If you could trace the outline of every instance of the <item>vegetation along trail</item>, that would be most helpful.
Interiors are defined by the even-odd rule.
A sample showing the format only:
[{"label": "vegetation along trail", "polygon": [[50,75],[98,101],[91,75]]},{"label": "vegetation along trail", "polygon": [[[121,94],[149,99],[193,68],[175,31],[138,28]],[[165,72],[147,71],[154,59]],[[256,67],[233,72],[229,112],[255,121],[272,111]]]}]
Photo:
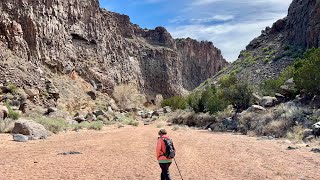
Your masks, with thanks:
[{"label": "vegetation along trail", "polygon": [[[160,169],[155,158],[155,148],[158,130],[155,125],[146,126],[117,128],[113,127],[106,127],[101,131],[86,131],[62,133],[51,137],[47,140],[31,141],[24,143],[17,143],[11,140],[11,135],[0,135],[0,179],[12,180],[19,179],[99,179],[121,179],[154,180],[159,179]],[[239,135],[212,133],[205,131],[186,129],[179,129],[172,132],[168,126],[169,134],[173,139],[177,150],[176,158],[184,179],[206,179],[210,180],[217,179],[317,179],[320,162],[320,155],[302,149],[292,151],[286,150],[286,146],[278,141],[258,140],[254,138]],[[170,168],[173,179],[180,179],[177,169],[173,163]],[[62,152],[77,151],[83,153],[74,155],[58,155]]]}]

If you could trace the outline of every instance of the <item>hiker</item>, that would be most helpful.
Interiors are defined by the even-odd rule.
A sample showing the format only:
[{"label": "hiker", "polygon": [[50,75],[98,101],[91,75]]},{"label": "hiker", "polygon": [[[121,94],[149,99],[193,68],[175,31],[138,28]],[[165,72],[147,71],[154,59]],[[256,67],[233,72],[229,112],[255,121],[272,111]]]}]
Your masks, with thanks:
[{"label": "hiker", "polygon": [[165,129],[161,129],[158,133],[159,137],[157,142],[156,153],[157,159],[159,163],[161,170],[162,170],[161,175],[161,180],[171,180],[169,172],[169,168],[175,155],[175,150],[171,139],[167,136],[167,132]]}]

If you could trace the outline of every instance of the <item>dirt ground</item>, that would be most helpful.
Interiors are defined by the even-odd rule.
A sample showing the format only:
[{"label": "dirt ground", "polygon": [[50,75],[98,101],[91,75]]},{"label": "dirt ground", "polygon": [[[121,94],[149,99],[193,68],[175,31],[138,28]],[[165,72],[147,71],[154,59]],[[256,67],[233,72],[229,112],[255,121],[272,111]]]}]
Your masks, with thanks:
[{"label": "dirt ground", "polygon": [[[51,137],[46,140],[32,141],[25,143],[13,142],[11,135],[0,135],[0,180],[23,180],[28,179],[37,180],[75,179],[88,180],[92,179],[103,180],[115,179],[132,180],[159,180],[160,169],[155,158],[155,148],[158,130],[155,125],[145,126],[135,127],[125,127],[119,129],[115,127],[107,127],[100,131],[86,131],[62,133]],[[182,174],[185,180],[212,180],[219,179],[223,180],[236,179],[288,179],[292,180],[299,179],[319,179],[320,154],[316,154],[305,148],[290,151],[285,149],[289,146],[279,141],[261,140],[254,138],[238,135],[229,134],[211,133],[205,131],[186,129],[180,129],[172,132],[168,126],[169,134],[174,141],[177,151],[176,159]],[[170,168],[173,180],[181,179],[176,167],[173,163]],[[80,151],[81,155],[57,155],[68,151]]]}]

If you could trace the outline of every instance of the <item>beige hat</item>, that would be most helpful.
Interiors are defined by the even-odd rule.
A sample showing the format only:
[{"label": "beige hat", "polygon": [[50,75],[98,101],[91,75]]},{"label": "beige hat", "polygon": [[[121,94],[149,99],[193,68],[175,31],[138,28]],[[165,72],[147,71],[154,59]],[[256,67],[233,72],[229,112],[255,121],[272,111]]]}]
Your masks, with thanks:
[{"label": "beige hat", "polygon": [[160,129],[160,132],[159,130],[158,135],[163,135],[167,134],[167,131],[164,129]]}]

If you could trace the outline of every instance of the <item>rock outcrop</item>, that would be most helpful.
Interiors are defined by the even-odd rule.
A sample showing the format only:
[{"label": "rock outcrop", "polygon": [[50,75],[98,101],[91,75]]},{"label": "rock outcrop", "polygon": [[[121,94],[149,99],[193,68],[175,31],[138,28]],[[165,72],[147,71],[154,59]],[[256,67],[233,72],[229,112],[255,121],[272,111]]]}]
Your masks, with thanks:
[{"label": "rock outcrop", "polygon": [[[223,58],[219,49],[215,48],[212,43],[187,40],[182,42],[174,40],[164,27],[158,27],[153,30],[142,29],[136,25],[131,23],[128,16],[115,13],[100,8],[98,0],[40,0],[36,1],[16,0],[2,0],[0,4],[0,50],[11,55],[0,58],[12,59],[26,65],[11,72],[7,72],[6,77],[2,76],[1,81],[10,80],[11,73],[22,74],[20,70],[27,74],[28,78],[16,78],[15,83],[19,85],[37,86],[43,86],[49,73],[71,74],[75,72],[93,86],[96,90],[111,94],[115,85],[130,83],[136,85],[141,92],[150,95],[162,94],[166,97],[182,93],[186,90],[191,90],[197,86],[203,81],[216,73],[228,64]],[[5,69],[7,65],[2,65],[0,69]]]},{"label": "rock outcrop", "polygon": [[302,56],[304,51],[310,48],[320,48],[320,2],[317,0],[293,0],[289,8],[287,17],[286,17],[275,22],[271,27],[267,27],[262,32],[260,36],[254,39],[247,45],[246,50],[244,50],[240,53],[239,58],[222,73],[212,79],[215,81],[224,74],[235,73],[239,79],[249,82],[252,84],[257,86],[265,81],[265,80],[277,78],[280,74],[287,66],[291,65],[295,58]]}]

